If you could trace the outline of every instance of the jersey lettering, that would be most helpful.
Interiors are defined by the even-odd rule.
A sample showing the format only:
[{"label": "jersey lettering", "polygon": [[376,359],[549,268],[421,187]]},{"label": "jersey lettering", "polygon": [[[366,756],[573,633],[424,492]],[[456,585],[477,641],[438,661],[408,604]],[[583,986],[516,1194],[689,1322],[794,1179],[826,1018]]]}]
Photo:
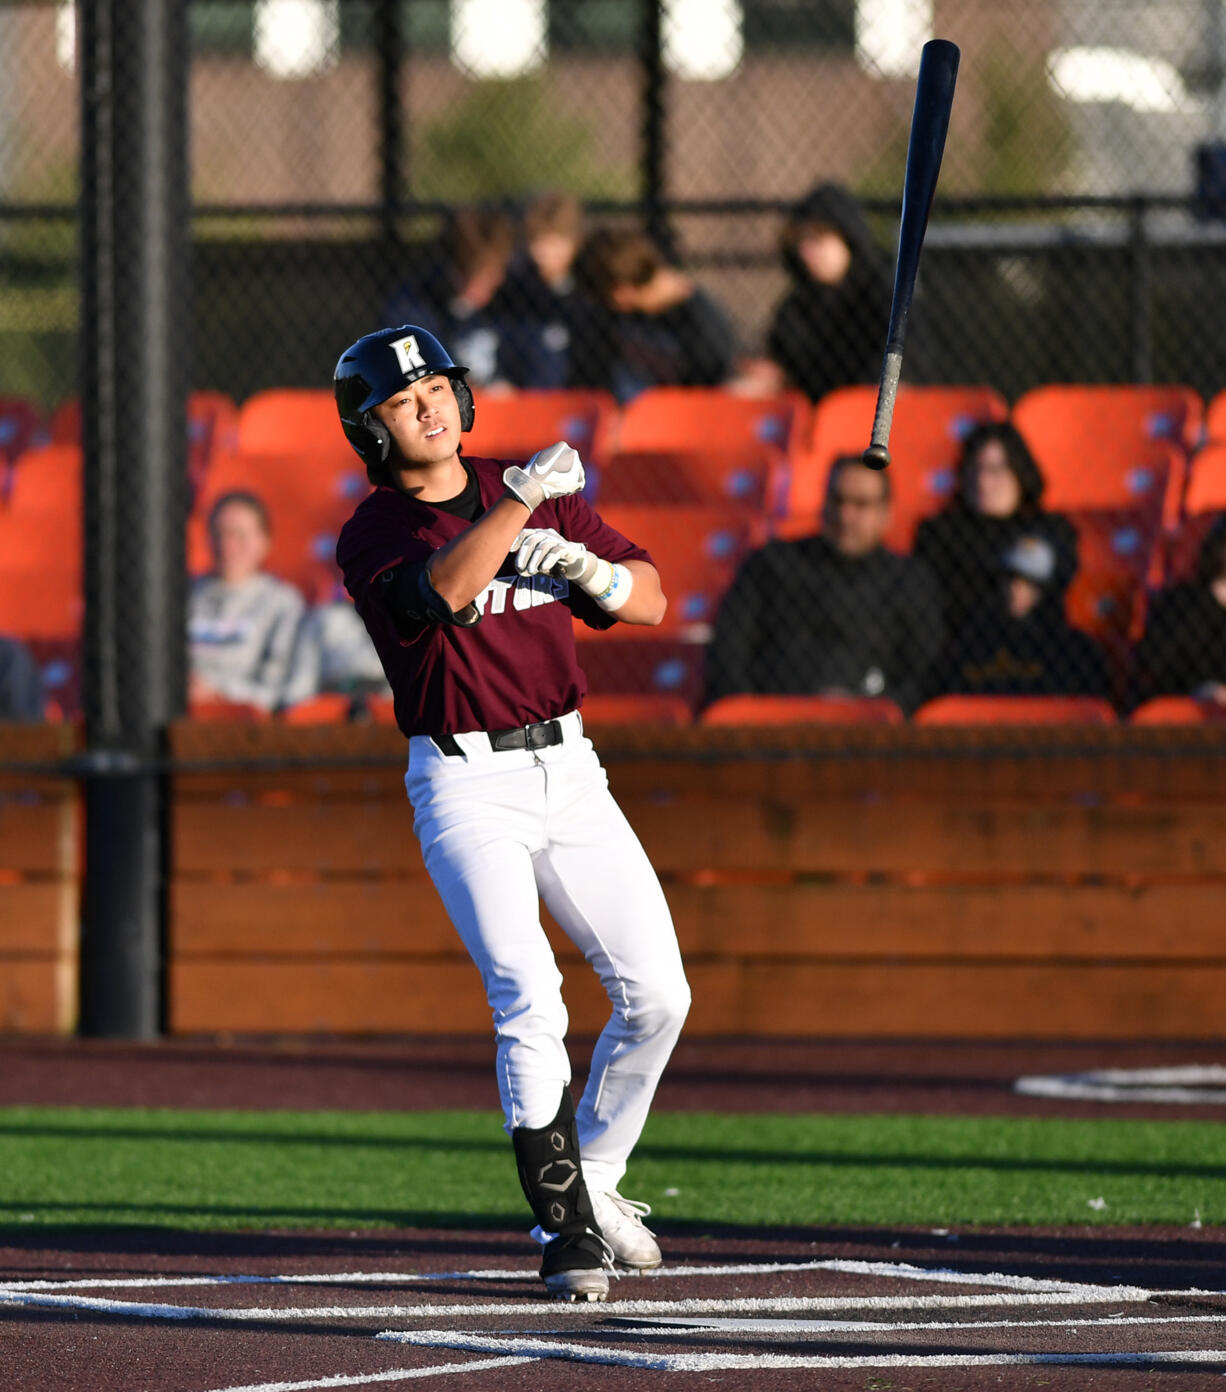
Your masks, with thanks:
[{"label": "jersey lettering", "polygon": [[415,370],[426,367],[425,360],[418,345],[416,335],[409,335],[404,338],[390,344],[397,357],[402,372],[406,375]]},{"label": "jersey lettering", "polygon": [[508,597],[515,612],[559,601],[568,593],[569,584],[566,580],[546,575],[535,576],[495,577],[487,587],[474,598],[473,603],[483,618],[488,607],[491,616],[502,614],[507,610]]}]

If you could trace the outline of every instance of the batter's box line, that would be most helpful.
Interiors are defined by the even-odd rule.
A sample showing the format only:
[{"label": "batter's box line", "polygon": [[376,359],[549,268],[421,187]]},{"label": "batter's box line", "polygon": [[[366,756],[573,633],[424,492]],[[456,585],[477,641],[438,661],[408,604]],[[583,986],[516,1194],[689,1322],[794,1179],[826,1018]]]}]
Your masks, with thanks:
[{"label": "batter's box line", "polygon": [[783,1369],[844,1370],[882,1368],[934,1369],[998,1366],[1047,1366],[1064,1365],[1140,1367],[1190,1363],[1226,1366],[1226,1352],[1201,1349],[1155,1352],[949,1354],[803,1355],[710,1353],[644,1354],[614,1348],[487,1335],[466,1335],[448,1331],[418,1331],[409,1335],[390,1331],[379,1338],[420,1347],[443,1348],[460,1351],[634,1368],[646,1371],[694,1373]]},{"label": "batter's box line", "polygon": [[[851,1259],[817,1259],[808,1261],[737,1264],[677,1265],[648,1270],[628,1280],[682,1280],[700,1277],[764,1276],[818,1271],[910,1281],[987,1286],[1030,1291],[1107,1290],[1132,1293],[1145,1300],[1156,1293],[1137,1287],[1101,1287],[1055,1278],[1039,1278],[999,1272],[968,1272],[946,1267],[924,1267],[905,1262],[868,1261]],[[463,1280],[488,1281],[536,1281],[538,1274],[535,1268],[508,1271],[479,1269],[441,1272],[376,1272],[247,1274],[159,1277],[98,1277],[59,1279],[0,1280],[0,1300],[8,1293],[99,1289],[120,1290],[204,1287],[230,1285],[325,1285],[380,1284],[397,1285]],[[1200,1291],[1200,1295],[1220,1295],[1226,1292]]]},{"label": "batter's box line", "polygon": [[[567,1305],[541,1299],[516,1302],[397,1305],[261,1306],[194,1306],[146,1303],[36,1291],[0,1293],[0,1305],[93,1312],[133,1319],[208,1322],[291,1322],[307,1320],[436,1320],[444,1318],[504,1317],[552,1317],[591,1313],[590,1304]],[[1159,1292],[1130,1287],[1086,1287],[1053,1291],[1004,1291],[954,1295],[920,1294],[891,1296],[785,1297],[619,1301],[607,1307],[612,1314],[637,1315],[759,1314],[920,1309],[981,1309],[1037,1306],[1147,1303],[1158,1295],[1205,1294],[1209,1292]]]}]

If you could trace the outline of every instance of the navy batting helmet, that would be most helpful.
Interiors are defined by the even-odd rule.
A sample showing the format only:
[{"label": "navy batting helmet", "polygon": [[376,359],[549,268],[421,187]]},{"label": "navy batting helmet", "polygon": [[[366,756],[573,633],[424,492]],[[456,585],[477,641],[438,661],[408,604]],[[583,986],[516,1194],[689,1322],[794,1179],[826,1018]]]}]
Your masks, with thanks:
[{"label": "navy batting helmet", "polygon": [[392,439],[386,427],[373,416],[373,408],[406,385],[425,376],[440,374],[450,376],[459,407],[461,430],[471,430],[474,418],[473,394],[464,377],[469,369],[455,363],[438,339],[427,330],[410,324],[365,335],[343,352],[334,373],[334,392],[344,433],[365,464],[372,483],[383,481]]}]

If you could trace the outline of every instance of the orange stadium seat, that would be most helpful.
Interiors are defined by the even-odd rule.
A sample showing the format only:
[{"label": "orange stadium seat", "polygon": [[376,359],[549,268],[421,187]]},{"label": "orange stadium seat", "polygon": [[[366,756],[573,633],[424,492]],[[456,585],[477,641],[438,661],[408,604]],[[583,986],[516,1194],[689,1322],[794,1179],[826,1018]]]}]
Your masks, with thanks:
[{"label": "orange stadium seat", "polygon": [[1189,515],[1215,510],[1226,509],[1226,440],[1210,443],[1193,456],[1190,464],[1187,486],[1184,498],[1184,511]]},{"label": "orange stadium seat", "polygon": [[80,514],[83,506],[84,486],[83,455],[79,445],[53,444],[45,447],[29,450],[22,455],[12,473],[9,500],[12,509],[46,514],[61,512]]},{"label": "orange stadium seat", "polygon": [[[1007,418],[1008,404],[993,388],[985,386],[902,386],[899,391],[891,433],[893,520],[885,541],[896,549],[909,550],[917,522],[945,506],[953,486],[955,465],[963,438],[979,423]],[[834,390],[820,401],[814,411],[808,444],[792,453],[791,479],[787,495],[784,535],[794,536],[817,529],[831,462],[840,455],[861,453],[869,441],[877,394],[875,386],[853,386]]]},{"label": "orange stadium seat", "polygon": [[732,505],[680,505],[668,508],[639,504],[624,504],[600,509],[604,521],[650,553],[668,598],[668,609],[662,624],[652,628],[618,623],[604,635],[605,640],[654,639],[678,638],[699,643],[706,640],[723,594],[730,584],[743,557],[764,540],[764,523],[755,513]]},{"label": "orange stadium seat", "polygon": [[954,695],[941,696],[920,707],[913,716],[915,724],[938,726],[998,724],[1015,726],[1065,724],[1112,724],[1116,722],[1115,712],[1108,702],[1095,698],[1064,696]]},{"label": "orange stadium seat", "polygon": [[[1010,417],[1033,451],[1048,481],[1044,504],[1054,508],[1132,505],[1161,489],[1160,507],[1168,526],[1178,518],[1188,451],[1198,444],[1205,412],[1199,393],[1185,386],[1055,384],[1031,389],[1015,403]],[[1155,476],[1165,454],[1166,468],[1160,483]]]},{"label": "orange stadium seat", "polygon": [[683,697],[658,692],[592,693],[583,700],[582,711],[585,724],[596,725],[652,725],[678,727],[689,725],[692,718],[690,706]]},{"label": "orange stadium seat", "polygon": [[677,450],[699,452],[769,445],[786,450],[796,440],[809,410],[803,395],[792,392],[757,397],[738,394],[719,388],[656,387],[642,392],[625,406],[620,423],[618,449],[625,451],[648,452]]},{"label": "orange stadium seat", "polygon": [[1097,508],[1072,510],[1066,514],[1078,532],[1078,570],[1067,595],[1066,610],[1070,622],[1115,650],[1138,636],[1147,580],[1158,575],[1157,551],[1160,538],[1156,518],[1141,510]]},{"label": "orange stadium seat", "polygon": [[614,447],[618,405],[612,395],[598,390],[569,390],[530,390],[508,393],[475,393],[474,429],[465,437],[465,450],[474,457],[523,459],[557,440],[566,440],[586,461],[603,459]]},{"label": "orange stadium seat", "polygon": [[786,459],[782,452],[770,446],[752,446],[737,450],[714,452],[632,452],[615,454],[597,471],[594,488],[596,506],[637,503],[655,505],[735,503],[762,512],[774,512],[786,478]]},{"label": "orange stadium seat", "polygon": [[258,706],[219,698],[188,702],[187,717],[201,722],[234,723],[264,723],[272,721],[271,713]]},{"label": "orange stadium seat", "polygon": [[234,448],[237,453],[262,455],[308,453],[316,455],[330,451],[360,464],[341,428],[333,392],[323,388],[273,388],[254,393],[238,409]]},{"label": "orange stadium seat", "polygon": [[[213,454],[234,447],[238,415],[237,407],[229,395],[221,391],[201,389],[190,393],[187,400],[188,474],[194,487],[199,487]],[[80,403],[76,397],[64,401],[53,413],[47,429],[53,444],[81,445]]]},{"label": "orange stadium seat", "polygon": [[1212,701],[1201,701],[1189,696],[1163,696],[1154,698],[1142,704],[1132,713],[1130,720],[1133,724],[1149,726],[1160,725],[1184,725],[1226,722],[1226,707]]},{"label": "orange stadium seat", "polygon": [[278,718],[283,723],[290,725],[343,724],[349,721],[353,705],[353,697],[339,692],[323,692],[297,702],[281,711]]},{"label": "orange stadium seat", "polygon": [[738,725],[816,724],[901,724],[904,719],[903,711],[891,700],[884,698],[826,695],[792,695],[734,694],[717,699],[699,715],[699,724],[715,726]]},{"label": "orange stadium seat", "polygon": [[83,617],[82,542],[81,511],[77,509],[6,511],[0,515],[0,632],[25,638],[70,639],[80,635]]}]

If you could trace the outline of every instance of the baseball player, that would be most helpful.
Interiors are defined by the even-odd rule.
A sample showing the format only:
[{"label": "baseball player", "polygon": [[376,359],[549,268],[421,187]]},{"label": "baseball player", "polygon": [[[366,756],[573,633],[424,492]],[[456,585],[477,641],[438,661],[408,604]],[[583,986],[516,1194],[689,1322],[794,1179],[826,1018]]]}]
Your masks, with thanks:
[{"label": "baseball player", "polygon": [[[544,1247],[540,1272],[550,1293],[565,1300],[603,1300],[613,1262],[640,1270],[660,1264],[660,1249],[641,1219],[650,1211],[617,1190],[691,1001],[668,908],[647,857],[614,800],[579,713],[586,685],[576,662],[572,616],[599,630],[618,622],[656,625],[666,609],[658,576],[646,553],[603,522],[580,495],[585,473],[577,452],[561,441],[520,464],[466,457],[460,435],[473,424],[474,405],[464,372],[429,331],[406,325],[364,336],[341,355],[333,384],[343,427],[375,486],[342,530],[336,553],[347,587],[368,628],[393,691],[398,724],[410,741],[406,786],[427,869],[484,983],[495,1026],[498,1085],[520,1179]],[[576,1112],[572,1100],[560,974],[540,922],[540,898],[598,974],[613,1008],[594,1050],[590,1077]]]}]

